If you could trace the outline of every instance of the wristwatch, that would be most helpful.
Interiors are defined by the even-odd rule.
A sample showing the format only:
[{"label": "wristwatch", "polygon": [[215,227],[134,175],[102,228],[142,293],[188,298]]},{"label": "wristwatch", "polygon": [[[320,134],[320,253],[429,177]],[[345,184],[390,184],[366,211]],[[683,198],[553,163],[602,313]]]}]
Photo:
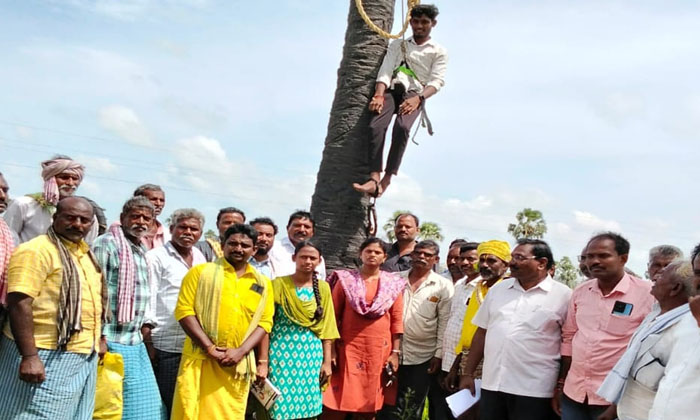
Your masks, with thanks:
[{"label": "wristwatch", "polygon": [[423,94],[420,94],[418,97],[421,103],[425,101],[426,98],[425,97]]}]

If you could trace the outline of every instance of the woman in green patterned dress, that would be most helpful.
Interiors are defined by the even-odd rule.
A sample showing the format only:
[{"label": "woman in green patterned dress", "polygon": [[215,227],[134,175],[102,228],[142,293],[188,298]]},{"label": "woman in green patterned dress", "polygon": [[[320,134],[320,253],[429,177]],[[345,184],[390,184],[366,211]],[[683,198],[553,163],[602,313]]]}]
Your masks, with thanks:
[{"label": "woman in green patterned dress", "polygon": [[269,380],[281,390],[281,395],[276,401],[270,411],[270,417],[277,420],[314,418],[320,415],[322,410],[322,391],[331,376],[331,352],[332,340],[339,338],[335,317],[330,286],[325,282],[318,279],[315,270],[321,260],[321,250],[309,241],[302,241],[296,245],[293,259],[297,265],[294,275],[273,279],[274,300],[276,309],[273,328],[270,334],[269,345],[269,353],[263,348],[261,352],[262,366],[258,366],[258,377],[264,370],[265,353],[268,353],[269,365]]}]

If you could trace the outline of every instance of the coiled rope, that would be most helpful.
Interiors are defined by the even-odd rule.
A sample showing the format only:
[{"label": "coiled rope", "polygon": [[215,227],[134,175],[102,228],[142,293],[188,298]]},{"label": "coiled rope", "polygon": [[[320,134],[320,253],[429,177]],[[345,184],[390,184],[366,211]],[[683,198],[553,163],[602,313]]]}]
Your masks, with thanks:
[{"label": "coiled rope", "polygon": [[406,0],[408,9],[401,31],[398,34],[394,35],[385,31],[374,23],[369,17],[363,7],[362,0],[355,0],[355,2],[358,12],[367,25],[375,32],[382,37],[388,39],[397,39],[402,37],[408,28],[410,20],[410,13],[413,7],[417,6],[420,2],[420,0]]}]

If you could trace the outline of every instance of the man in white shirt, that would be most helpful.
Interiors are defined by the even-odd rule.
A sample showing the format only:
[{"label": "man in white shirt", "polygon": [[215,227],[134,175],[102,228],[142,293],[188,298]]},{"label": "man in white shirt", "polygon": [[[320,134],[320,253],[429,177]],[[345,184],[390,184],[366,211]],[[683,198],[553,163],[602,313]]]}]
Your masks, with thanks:
[{"label": "man in white shirt", "polygon": [[[447,64],[447,51],[430,37],[432,29],[437,23],[438,8],[433,5],[421,4],[412,8],[410,22],[413,36],[406,40],[396,40],[389,47],[377,76],[374,95],[369,104],[369,110],[375,114],[370,122],[371,135],[369,139],[368,160],[371,178],[362,184],[356,183],[352,185],[357,191],[377,196],[381,195],[389,186],[392,176],[397,174],[408,140],[411,127],[415,121],[424,111],[425,101],[438,92],[443,85]],[[384,177],[380,179],[382,169],[385,135],[395,112],[397,115],[392,132],[392,140]]]},{"label": "man in white shirt", "polygon": [[555,261],[547,243],[540,240],[526,239],[519,241],[511,255],[510,270],[514,278],[506,279],[493,286],[487,295],[472,322],[479,327],[472,341],[463,379],[466,386],[474,393],[474,373],[479,362],[484,358],[482,392],[480,403],[480,420],[547,420],[557,418],[550,404],[560,367],[561,328],[566,317],[571,291],[567,286],[553,280],[547,273]]},{"label": "man in white shirt", "polygon": [[[691,253],[691,261],[695,279],[691,292],[694,296],[689,299],[691,313],[683,316],[689,321],[683,333],[690,342],[683,346],[676,346],[681,350],[685,348],[690,351],[683,351],[672,355],[666,367],[664,378],[660,382],[654,403],[649,413],[649,420],[696,420],[700,411],[700,380],[700,359],[697,354],[697,350],[700,346],[700,313],[699,309],[700,297],[698,293],[700,284],[700,245],[697,245]],[[685,319],[680,323],[684,323]]]},{"label": "man in white shirt", "polygon": [[[274,245],[269,253],[271,263],[275,268],[275,276],[279,277],[293,274],[296,270],[296,265],[292,258],[296,244],[302,241],[311,239],[314,234],[315,223],[310,213],[306,211],[299,210],[290,215],[287,226],[287,236],[279,241],[275,241]],[[325,261],[321,257],[321,263],[317,266],[316,270],[320,279],[326,279]]]},{"label": "man in white shirt", "polygon": [[[44,235],[52,224],[58,201],[63,198],[73,196],[82,182],[84,174],[84,166],[67,156],[57,155],[41,163],[42,170],[41,174],[44,181],[43,192],[15,198],[8,206],[3,216],[8,226],[22,244],[40,235]],[[99,225],[95,216],[92,225],[84,240],[90,245],[98,235]]]},{"label": "man in white shirt", "polygon": [[625,352],[607,376],[596,393],[613,404],[598,418],[602,420],[631,420],[648,419],[660,385],[671,365],[672,359],[684,359],[688,356],[697,357],[697,347],[692,346],[697,340],[698,328],[688,306],[688,297],[693,294],[693,272],[691,264],[687,261],[675,261],[655,272],[651,293],[658,303],[642,322],[633,335]]},{"label": "man in white shirt", "polygon": [[278,227],[269,217],[260,217],[251,221],[250,224],[258,233],[256,244],[257,251],[250,258],[249,262],[257,271],[271,279],[276,278],[276,272],[269,254],[274,245],[275,237],[278,232]]},{"label": "man in white shirt", "polygon": [[186,335],[174,317],[174,311],[178,298],[182,280],[191,267],[208,262],[203,254],[194,246],[201,236],[205,218],[199,211],[192,209],[179,209],[174,212],[170,219],[171,240],[163,246],[155,248],[147,253],[150,264],[154,292],[157,327],[149,334],[143,336],[154,366],[156,378],[160,392],[169,414],[171,409],[177,374]]},{"label": "man in white shirt", "polygon": [[[411,254],[412,260],[412,268],[399,274],[408,280],[403,294],[404,304],[403,312],[404,332],[402,343],[402,354],[398,376],[397,408],[401,409],[407,406],[415,410],[410,418],[420,419],[426,397],[433,378],[441,369],[443,353],[443,337],[449,316],[451,299],[454,292],[454,288],[451,281],[436,273],[431,269],[439,260],[439,245],[430,239],[417,243]],[[387,406],[384,412],[388,411],[392,414],[388,417],[398,419],[396,408]],[[409,388],[414,392],[413,397],[409,400],[407,395]]]}]

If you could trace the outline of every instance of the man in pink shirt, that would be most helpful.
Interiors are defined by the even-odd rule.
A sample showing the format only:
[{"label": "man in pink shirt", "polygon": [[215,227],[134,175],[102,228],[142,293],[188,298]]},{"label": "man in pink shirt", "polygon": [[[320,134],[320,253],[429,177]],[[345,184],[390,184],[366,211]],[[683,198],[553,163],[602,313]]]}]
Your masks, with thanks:
[{"label": "man in pink shirt", "polygon": [[625,272],[630,246],[628,241],[619,234],[607,232],[595,236],[588,242],[585,253],[585,262],[593,278],[578,286],[573,293],[569,306],[567,317],[562,329],[562,367],[552,402],[554,410],[561,415],[563,420],[595,420],[609,407],[609,403],[595,393],[609,372],[624,352],[633,333],[651,309],[654,299],[650,293],[651,283],[632,276]]}]

